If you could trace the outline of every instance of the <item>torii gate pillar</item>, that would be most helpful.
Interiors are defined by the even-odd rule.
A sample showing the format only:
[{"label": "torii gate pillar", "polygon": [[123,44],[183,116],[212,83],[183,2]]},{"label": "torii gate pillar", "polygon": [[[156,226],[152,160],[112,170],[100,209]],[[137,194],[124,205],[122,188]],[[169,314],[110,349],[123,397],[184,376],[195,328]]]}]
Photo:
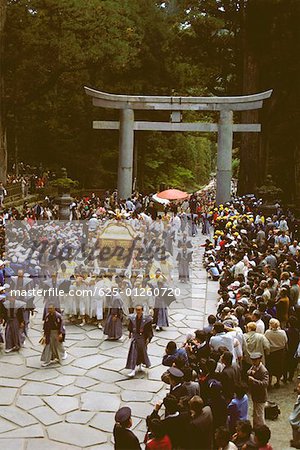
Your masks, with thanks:
[{"label": "torii gate pillar", "polygon": [[[120,198],[128,198],[132,193],[132,184],[134,136],[134,130],[143,131],[218,132],[217,181],[217,188],[216,199],[217,205],[231,200],[232,152],[233,132],[261,132],[260,124],[233,124],[233,112],[257,109],[262,108],[264,100],[271,96],[273,90],[251,95],[227,97],[190,97],[156,96],[143,96],[110,94],[85,87],[86,94],[92,97],[94,106],[120,110],[120,121],[94,121],[92,126],[96,129],[120,130],[119,149],[118,182],[118,190]],[[218,123],[203,123],[199,122],[187,123],[181,122],[181,111],[218,111],[220,114]],[[171,111],[171,122],[151,122],[134,120],[134,110]]]},{"label": "torii gate pillar", "polygon": [[134,113],[133,109],[120,109],[120,123],[119,146],[118,176],[118,193],[120,197],[126,199],[131,196],[132,192],[133,159],[134,137]]},{"label": "torii gate pillar", "polygon": [[218,142],[217,165],[217,182],[216,203],[219,205],[227,202],[231,197],[232,162],[232,154],[233,132],[233,112],[224,110],[225,111],[220,111],[220,116],[218,126]]}]

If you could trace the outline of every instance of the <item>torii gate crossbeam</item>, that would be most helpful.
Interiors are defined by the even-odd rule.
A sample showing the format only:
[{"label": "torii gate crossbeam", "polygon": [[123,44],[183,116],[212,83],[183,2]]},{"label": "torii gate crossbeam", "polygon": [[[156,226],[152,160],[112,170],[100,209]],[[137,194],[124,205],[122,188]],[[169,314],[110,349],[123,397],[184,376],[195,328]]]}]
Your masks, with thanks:
[{"label": "torii gate crossbeam", "polygon": [[[94,106],[120,110],[120,121],[93,121],[93,129],[111,129],[119,130],[119,154],[118,177],[118,190],[121,198],[128,198],[132,193],[132,182],[134,135],[134,130],[219,132],[218,133],[217,178],[217,189],[216,200],[217,204],[225,203],[231,199],[232,157],[232,150],[233,132],[261,132],[260,124],[233,124],[233,112],[257,109],[262,108],[264,100],[271,96],[272,90],[257,94],[243,96],[223,97],[181,97],[159,96],[142,96],[111,94],[85,87],[86,94],[92,97]],[[219,123],[181,123],[181,111],[220,111]],[[134,110],[166,110],[171,112],[171,122],[150,122],[134,120]]]}]

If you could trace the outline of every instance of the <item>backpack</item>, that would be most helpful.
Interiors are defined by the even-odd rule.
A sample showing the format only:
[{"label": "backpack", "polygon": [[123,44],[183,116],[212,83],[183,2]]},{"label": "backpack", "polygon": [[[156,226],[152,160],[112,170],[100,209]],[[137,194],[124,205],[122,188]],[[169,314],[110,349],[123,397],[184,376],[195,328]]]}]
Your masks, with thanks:
[{"label": "backpack", "polygon": [[267,401],[266,404],[264,414],[265,412],[265,419],[272,420],[276,420],[281,412],[279,407],[277,403],[269,401]]}]

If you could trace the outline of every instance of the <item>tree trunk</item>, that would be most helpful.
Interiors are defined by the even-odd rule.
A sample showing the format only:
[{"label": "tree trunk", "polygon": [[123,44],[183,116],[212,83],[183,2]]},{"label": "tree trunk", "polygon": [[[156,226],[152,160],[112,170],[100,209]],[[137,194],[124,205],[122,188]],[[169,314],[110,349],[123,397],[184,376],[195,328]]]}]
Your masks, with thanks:
[{"label": "tree trunk", "polygon": [[[239,194],[253,193],[260,182],[260,165],[261,161],[260,154],[260,138],[258,133],[243,133],[241,137],[240,154],[240,167],[238,185],[238,190]],[[243,30],[242,35],[243,59],[243,95],[250,94],[254,94],[260,91],[259,86],[259,68],[256,56],[251,44],[252,37],[252,33],[255,33],[255,17],[253,17],[253,3],[249,1],[242,12],[243,16],[242,25]],[[259,120],[259,110],[250,110],[242,112],[241,117],[243,123],[257,123]],[[250,10],[250,4],[252,7]]]},{"label": "tree trunk", "polygon": [[4,55],[4,32],[6,17],[6,7],[7,3],[6,0],[0,0],[0,181],[6,184],[7,168],[7,151],[6,128],[5,96],[4,77],[4,69],[3,65]]}]

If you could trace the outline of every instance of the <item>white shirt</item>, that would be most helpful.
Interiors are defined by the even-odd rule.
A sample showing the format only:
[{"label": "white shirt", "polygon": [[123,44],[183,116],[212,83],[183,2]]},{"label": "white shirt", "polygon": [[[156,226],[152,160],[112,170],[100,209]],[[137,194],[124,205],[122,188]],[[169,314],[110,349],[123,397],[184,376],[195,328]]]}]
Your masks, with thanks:
[{"label": "white shirt", "polygon": [[254,323],[256,323],[256,332],[262,334],[266,333],[265,332],[265,326],[264,322],[260,319]]}]

